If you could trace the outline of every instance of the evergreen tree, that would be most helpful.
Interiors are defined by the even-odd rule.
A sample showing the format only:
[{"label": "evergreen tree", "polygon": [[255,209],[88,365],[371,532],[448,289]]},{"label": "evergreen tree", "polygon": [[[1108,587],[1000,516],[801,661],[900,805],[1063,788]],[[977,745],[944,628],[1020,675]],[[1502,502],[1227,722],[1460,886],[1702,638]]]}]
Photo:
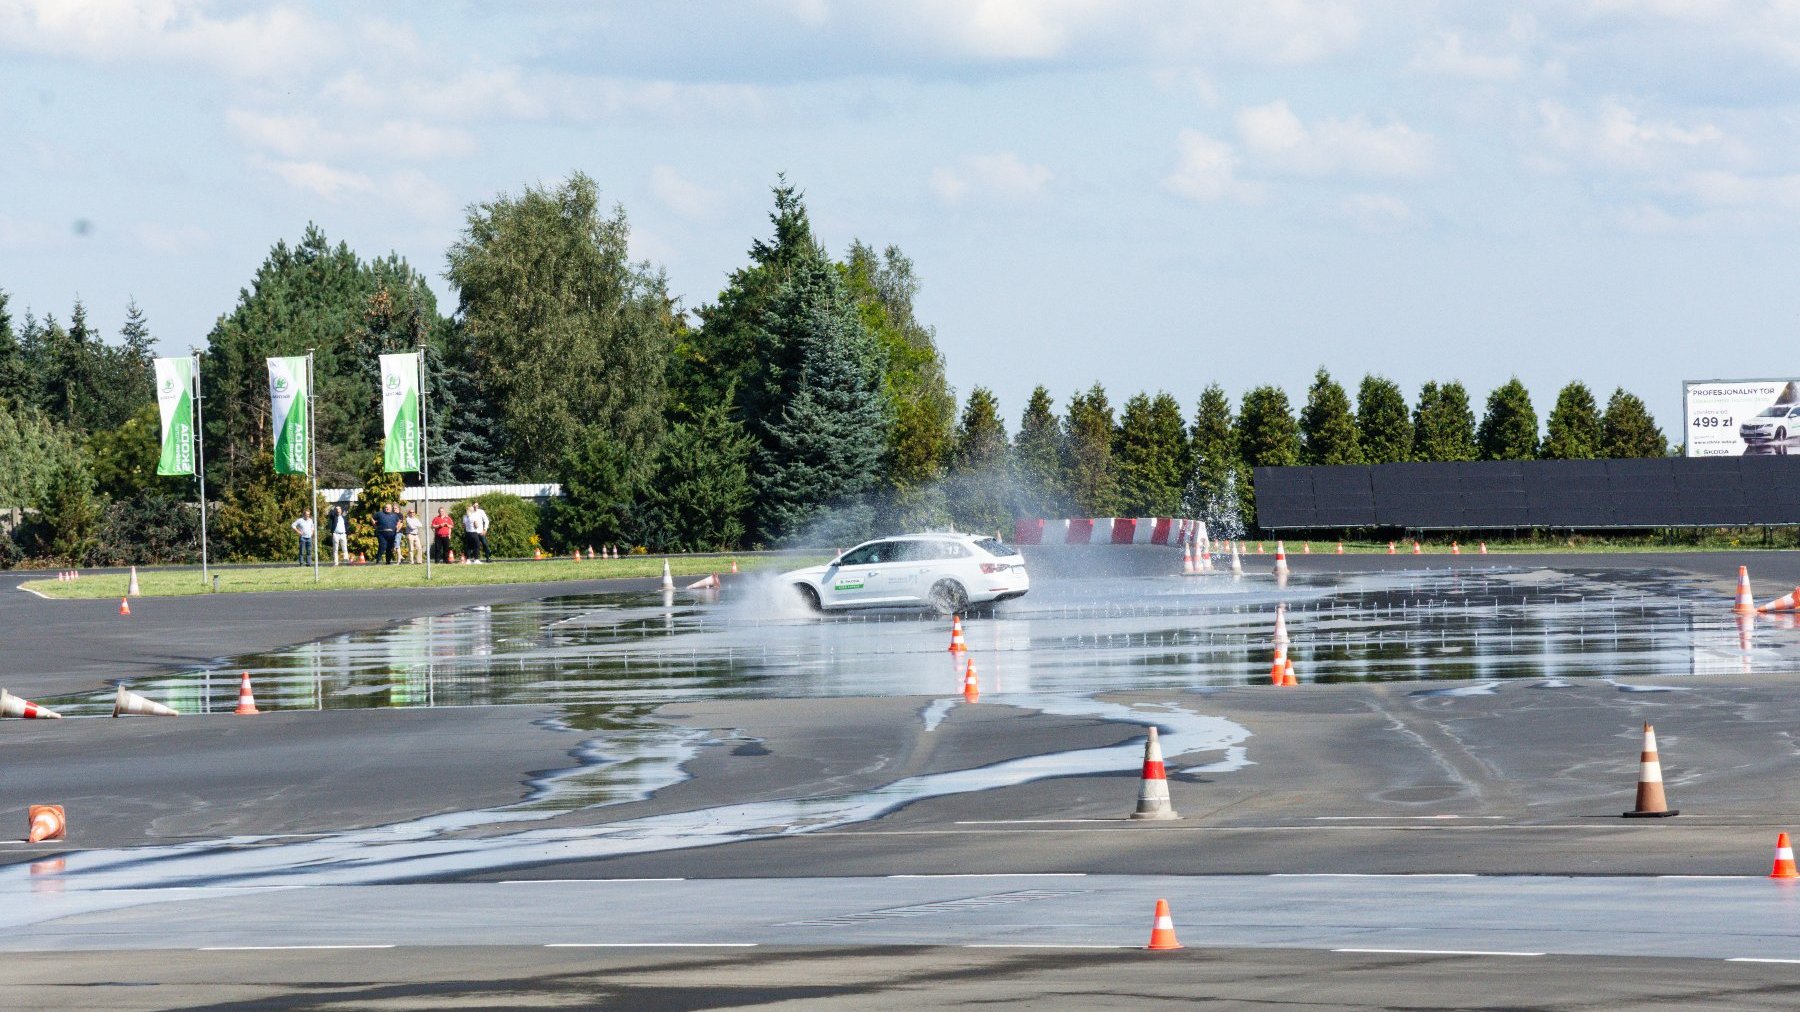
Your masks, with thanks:
[{"label": "evergreen tree", "polygon": [[948,496],[951,513],[955,523],[960,529],[981,531],[1003,529],[1011,519],[1006,486],[1009,482],[1010,458],[1008,439],[995,395],[985,387],[977,386],[970,392],[955,432],[951,459]]},{"label": "evergreen tree", "polygon": [[1154,400],[1140,393],[1127,400],[1121,419],[1114,452],[1118,477],[1118,508],[1124,516],[1176,516],[1181,507],[1184,482],[1189,470],[1187,441],[1180,405],[1171,395],[1159,391]]},{"label": "evergreen tree", "polygon": [[39,542],[47,555],[74,565],[86,565],[90,554],[96,546],[102,505],[94,493],[91,476],[79,461],[68,461],[57,467],[51,475],[47,486],[37,505],[39,512],[38,522],[43,532]]},{"label": "evergreen tree", "polygon": [[18,524],[26,507],[33,507],[44,498],[53,476],[60,470],[79,466],[81,454],[70,438],[68,431],[57,426],[34,407],[12,407],[0,400],[0,511],[10,511],[12,523]]},{"label": "evergreen tree", "polygon": [[1237,539],[1246,535],[1245,515],[1240,495],[1238,467],[1228,465],[1223,470],[1220,478],[1212,488],[1203,490],[1197,482],[1192,487],[1199,498],[1184,510],[1185,514],[1204,521],[1208,538]]},{"label": "evergreen tree", "polygon": [[1445,383],[1427,382],[1422,388],[1414,410],[1413,452],[1416,459],[1422,461],[1468,461],[1476,459],[1475,421],[1465,388],[1458,382]]},{"label": "evergreen tree", "polygon": [[1102,517],[1116,515],[1118,499],[1118,479],[1113,458],[1114,414],[1101,385],[1096,382],[1087,392],[1077,394],[1070,398],[1064,429],[1066,436],[1068,489],[1074,507],[1081,515]]},{"label": "evergreen tree", "polygon": [[706,406],[693,421],[675,423],[659,450],[653,475],[638,513],[645,542],[664,551],[701,551],[735,547],[745,536],[745,518],[751,503],[750,461],[753,444],[740,425],[731,419],[726,401]]},{"label": "evergreen tree", "polygon": [[1260,386],[1245,394],[1239,413],[1237,443],[1245,467],[1238,490],[1242,511],[1248,525],[1256,525],[1256,508],[1254,481],[1250,469],[1256,467],[1291,466],[1299,463],[1300,445],[1298,426],[1292,414],[1285,392],[1273,386]]},{"label": "evergreen tree", "polygon": [[1406,461],[1412,458],[1413,427],[1401,389],[1397,383],[1385,377],[1369,374],[1362,380],[1357,401],[1357,422],[1363,457],[1365,463],[1378,464]]},{"label": "evergreen tree", "polygon": [[1538,419],[1527,388],[1514,376],[1506,383],[1491,392],[1477,435],[1477,443],[1483,460],[1530,460],[1538,457]]},{"label": "evergreen tree", "polygon": [[[272,452],[264,450],[260,456],[247,459],[242,477],[226,486],[209,515],[209,541],[213,560],[231,562],[289,560],[297,558],[297,535],[290,526],[310,497],[307,476],[274,473]],[[371,527],[352,524],[349,550],[373,553],[375,542]]]},{"label": "evergreen tree", "polygon": [[1618,387],[1611,397],[1602,420],[1602,452],[1605,457],[1614,459],[1664,456],[1669,451],[1665,439],[1643,401]]},{"label": "evergreen tree", "polygon": [[1581,381],[1573,381],[1561,390],[1547,421],[1547,432],[1540,453],[1545,459],[1592,459],[1600,456],[1603,439],[1601,415],[1590,389]]},{"label": "evergreen tree", "polygon": [[582,434],[576,445],[566,452],[559,478],[563,496],[550,505],[549,526],[556,536],[551,547],[559,552],[602,544],[634,543],[637,539],[634,524],[634,504],[640,494],[640,468],[635,467],[627,450],[597,428]]},{"label": "evergreen tree", "polygon": [[1244,523],[1241,507],[1248,488],[1247,474],[1240,464],[1234,415],[1228,396],[1220,385],[1213,383],[1203,389],[1189,435],[1190,476],[1183,492],[1182,516],[1206,520],[1209,531],[1219,531],[1218,537],[1233,537],[1226,530],[1242,531]]},{"label": "evergreen tree", "polygon": [[834,537],[866,532],[873,515],[865,496],[879,485],[891,418],[881,391],[882,376],[879,350],[862,324],[836,270],[821,257],[796,264],[765,313],[760,338],[778,360],[792,355],[797,367],[790,374],[771,375],[765,382],[778,384],[785,400],[778,415],[767,414],[768,399],[754,426],[745,426],[758,442],[755,529],[771,541],[827,531]]},{"label": "evergreen tree", "polygon": [[0,408],[22,408],[33,402],[30,373],[23,348],[13,326],[13,320],[8,308],[9,296],[4,290],[0,290]]},{"label": "evergreen tree", "polygon": [[1320,465],[1360,464],[1364,461],[1357,424],[1347,394],[1324,368],[1319,368],[1299,420],[1302,443],[1301,459],[1305,464]]},{"label": "evergreen tree", "polygon": [[[375,534],[375,514],[390,504],[398,504],[404,513],[406,503],[404,497],[406,482],[404,473],[386,471],[382,445],[378,443],[375,453],[362,471],[359,495],[346,511],[349,522],[348,550],[353,553],[362,552],[373,560],[379,552],[379,540]],[[307,501],[308,491],[303,485],[297,490],[301,506]],[[296,475],[296,480],[304,481],[303,477]],[[290,524],[295,513],[287,519]],[[502,554],[495,547],[494,554]],[[315,510],[315,520],[320,514]]]},{"label": "evergreen tree", "polygon": [[1023,518],[1048,518],[1062,515],[1068,507],[1066,452],[1066,437],[1047,389],[1040,385],[1034,389],[1028,400],[1014,444],[1013,461],[1016,483],[1016,515]]},{"label": "evergreen tree", "polygon": [[109,499],[126,500],[145,492],[166,496],[182,496],[190,487],[190,479],[184,476],[158,476],[156,470],[161,450],[159,410],[155,404],[147,404],[133,417],[115,428],[97,432],[88,437],[86,446],[97,491]]}]

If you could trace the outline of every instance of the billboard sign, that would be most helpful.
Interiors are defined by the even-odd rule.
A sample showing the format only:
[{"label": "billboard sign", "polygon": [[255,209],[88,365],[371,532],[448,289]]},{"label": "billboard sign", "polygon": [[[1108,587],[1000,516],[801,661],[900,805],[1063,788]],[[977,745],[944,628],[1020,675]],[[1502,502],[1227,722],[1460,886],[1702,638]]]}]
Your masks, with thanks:
[{"label": "billboard sign", "polygon": [[1758,380],[1688,382],[1684,385],[1685,455],[1689,457],[1800,454],[1800,380],[1772,379]]}]

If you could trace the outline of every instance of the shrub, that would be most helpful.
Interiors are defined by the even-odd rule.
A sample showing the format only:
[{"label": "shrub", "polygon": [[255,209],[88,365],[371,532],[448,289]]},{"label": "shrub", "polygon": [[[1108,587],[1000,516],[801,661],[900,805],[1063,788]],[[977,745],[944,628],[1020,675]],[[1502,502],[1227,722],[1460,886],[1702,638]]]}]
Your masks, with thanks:
[{"label": "shrub", "polygon": [[479,502],[489,517],[488,541],[490,553],[497,558],[525,558],[531,556],[541,517],[541,510],[536,504],[517,496],[496,492],[483,495],[473,500],[458,503],[451,508],[459,551],[463,517],[470,502]]}]

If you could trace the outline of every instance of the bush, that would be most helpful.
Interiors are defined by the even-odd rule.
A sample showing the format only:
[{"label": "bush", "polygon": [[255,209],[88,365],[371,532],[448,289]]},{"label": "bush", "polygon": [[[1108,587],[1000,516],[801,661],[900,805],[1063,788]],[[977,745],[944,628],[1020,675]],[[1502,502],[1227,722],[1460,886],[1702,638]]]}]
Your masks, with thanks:
[{"label": "bush", "polygon": [[518,496],[494,492],[457,504],[451,508],[457,545],[461,551],[462,519],[470,502],[479,502],[489,517],[488,539],[490,554],[498,558],[524,558],[532,556],[542,510],[535,504]]},{"label": "bush", "polygon": [[90,556],[91,564],[113,566],[167,563],[191,564],[199,562],[199,534],[198,511],[193,505],[174,496],[152,490],[142,490],[136,494],[107,504],[100,521],[97,546]]}]

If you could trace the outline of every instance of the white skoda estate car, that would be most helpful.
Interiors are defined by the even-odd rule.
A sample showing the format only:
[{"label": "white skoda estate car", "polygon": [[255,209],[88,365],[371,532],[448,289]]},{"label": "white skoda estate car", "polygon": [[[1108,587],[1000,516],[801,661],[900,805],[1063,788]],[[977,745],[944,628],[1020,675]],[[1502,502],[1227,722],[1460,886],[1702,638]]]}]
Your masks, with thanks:
[{"label": "white skoda estate car", "polygon": [[783,576],[812,610],[829,610],[868,607],[927,607],[941,614],[962,614],[973,607],[985,610],[998,602],[1024,595],[1030,587],[1025,562],[1017,550],[991,537],[946,533],[895,536],[862,543],[825,565],[790,571]]}]

